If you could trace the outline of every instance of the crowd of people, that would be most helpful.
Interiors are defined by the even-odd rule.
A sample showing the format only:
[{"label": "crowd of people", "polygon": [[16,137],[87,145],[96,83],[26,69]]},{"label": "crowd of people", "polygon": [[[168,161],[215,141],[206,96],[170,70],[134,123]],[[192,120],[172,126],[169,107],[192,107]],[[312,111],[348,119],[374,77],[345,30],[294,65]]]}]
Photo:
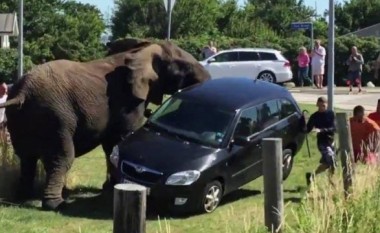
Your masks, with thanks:
[{"label": "crowd of people", "polygon": [[[326,49],[322,46],[320,40],[315,40],[314,48],[309,55],[305,47],[299,48],[299,53],[297,57],[298,65],[298,80],[299,86],[303,87],[306,80],[311,86],[314,85],[319,89],[323,89],[323,83],[325,72]],[[358,87],[358,93],[362,93],[362,75],[364,60],[363,55],[359,52],[357,47],[354,45],[351,49],[351,53],[346,62],[347,67],[348,65],[347,74],[347,85],[349,89],[349,93],[352,93],[354,84]],[[378,76],[378,70],[380,67],[375,67],[375,80]],[[309,65],[311,69],[311,74],[314,79],[314,84],[309,75]],[[376,62],[378,66],[380,63],[380,53]]]},{"label": "crowd of people", "polygon": [[[306,176],[308,185],[314,178],[314,176],[323,172],[329,170],[330,181],[333,185],[331,178],[335,171],[336,165],[336,158],[334,136],[336,132],[335,113],[327,108],[327,99],[324,97],[319,97],[316,103],[318,110],[311,115],[304,129],[307,134],[313,131],[317,133],[317,147],[321,155],[320,164],[317,168],[314,173],[307,173]],[[380,132],[380,100],[379,98],[376,111],[371,113],[367,117],[365,114],[365,108],[360,105],[353,108],[353,116],[349,119],[353,152],[353,163],[362,162],[368,164],[377,163],[378,159]]]}]

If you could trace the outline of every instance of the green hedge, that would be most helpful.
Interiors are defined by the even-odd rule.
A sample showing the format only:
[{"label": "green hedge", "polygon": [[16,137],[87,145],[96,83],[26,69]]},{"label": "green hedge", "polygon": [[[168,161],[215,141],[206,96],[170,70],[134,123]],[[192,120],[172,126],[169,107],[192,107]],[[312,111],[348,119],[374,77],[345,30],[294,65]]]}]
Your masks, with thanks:
[{"label": "green hedge", "polygon": [[[272,48],[281,50],[286,58],[291,62],[294,76],[296,80],[297,68],[297,64],[296,59],[299,47],[304,46],[310,49],[310,39],[306,37],[289,38],[276,41],[256,41],[248,39],[239,39],[222,37],[218,38],[210,38],[206,36],[193,38],[183,38],[178,40],[174,40],[179,46],[194,55],[197,59],[201,59],[200,50],[202,48],[211,40],[215,41],[219,50],[227,49],[235,47],[249,47]],[[365,62],[363,73],[363,82],[366,83],[369,81],[379,82],[374,80],[374,74],[371,66],[373,61],[375,60],[380,51],[380,38],[359,38],[352,36],[348,36],[346,37],[341,37],[336,39],[335,46],[335,81],[336,85],[341,86],[347,85],[345,83],[347,75],[347,67],[345,63],[350,53],[350,48],[355,45],[363,55]],[[328,53],[328,45],[326,41],[322,41],[322,42]],[[327,60],[328,56],[326,56],[326,72],[327,70]],[[326,77],[324,81],[328,81]]]},{"label": "green hedge", "polygon": [[[12,83],[13,80],[17,77],[18,61],[18,53],[17,49],[0,49],[0,83],[4,82],[8,83]],[[24,72],[28,71],[33,65],[29,56],[24,56]]]},{"label": "green hedge", "polygon": [[[258,47],[273,48],[282,51],[284,55],[291,63],[294,76],[296,79],[297,69],[297,64],[296,59],[299,47],[304,46],[310,49],[310,39],[303,36],[278,40],[268,41],[259,40],[252,38],[241,39],[225,37],[211,38],[207,36],[201,36],[197,37],[183,38],[176,40],[172,40],[182,48],[190,53],[200,61],[201,57],[200,50],[211,40],[215,41],[219,50],[227,49],[237,47]],[[335,83],[339,86],[345,85],[345,82],[347,74],[347,68],[345,62],[350,53],[350,48],[354,45],[356,45],[363,55],[365,60],[363,75],[363,82],[373,81],[377,84],[380,84],[378,80],[374,81],[373,79],[374,74],[371,65],[376,58],[380,51],[380,38],[359,38],[352,36],[342,37],[336,39],[335,48]],[[0,49],[0,81],[10,82],[17,75],[17,58],[18,54],[16,49]],[[25,56],[24,65],[25,71],[29,70],[33,65],[29,56]],[[328,48],[326,41],[322,41],[323,45]]]}]

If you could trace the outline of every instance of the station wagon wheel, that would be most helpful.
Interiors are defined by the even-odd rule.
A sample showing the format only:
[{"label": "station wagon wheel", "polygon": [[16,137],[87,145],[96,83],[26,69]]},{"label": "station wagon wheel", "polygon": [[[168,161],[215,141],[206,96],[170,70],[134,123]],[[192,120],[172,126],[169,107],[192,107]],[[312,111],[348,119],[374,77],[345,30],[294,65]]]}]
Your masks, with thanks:
[{"label": "station wagon wheel", "polygon": [[208,184],[207,184],[204,190],[202,201],[202,206],[201,208],[202,212],[210,213],[212,212],[219,206],[222,196],[223,189],[221,183],[218,181],[214,181]]},{"label": "station wagon wheel", "polygon": [[289,176],[292,170],[294,158],[293,159],[293,154],[292,150],[288,149],[285,149],[283,152],[283,180],[286,180]]},{"label": "station wagon wheel", "polygon": [[263,72],[258,75],[258,79],[263,80],[261,81],[266,81],[271,83],[275,83],[276,82],[276,78],[274,74],[273,73],[268,71],[265,71]]}]

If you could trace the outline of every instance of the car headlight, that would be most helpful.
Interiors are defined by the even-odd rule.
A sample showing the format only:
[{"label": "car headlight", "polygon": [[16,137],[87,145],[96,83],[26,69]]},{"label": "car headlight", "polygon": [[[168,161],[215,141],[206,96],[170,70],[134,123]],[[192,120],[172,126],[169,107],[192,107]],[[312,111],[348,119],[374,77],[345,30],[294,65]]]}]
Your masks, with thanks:
[{"label": "car headlight", "polygon": [[189,170],[191,171],[186,171],[180,172],[173,174],[167,179],[166,184],[167,185],[189,185],[195,182],[200,176],[200,172],[195,170]]},{"label": "car headlight", "polygon": [[116,147],[115,145],[110,156],[110,162],[116,167],[118,167],[119,157],[119,148],[117,144]]}]

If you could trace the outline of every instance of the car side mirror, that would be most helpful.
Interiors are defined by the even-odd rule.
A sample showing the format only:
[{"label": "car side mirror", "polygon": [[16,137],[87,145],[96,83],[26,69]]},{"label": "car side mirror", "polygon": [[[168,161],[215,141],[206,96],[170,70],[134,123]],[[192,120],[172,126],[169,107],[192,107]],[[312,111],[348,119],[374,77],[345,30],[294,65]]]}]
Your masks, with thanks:
[{"label": "car side mirror", "polygon": [[250,140],[246,137],[236,136],[238,137],[234,137],[233,142],[234,145],[243,146],[247,145],[248,144]]},{"label": "car side mirror", "polygon": [[146,118],[150,118],[150,117],[152,114],[152,110],[151,109],[147,109],[144,111],[144,115]]},{"label": "car side mirror", "polygon": [[208,64],[212,63],[216,61],[215,58],[212,58],[208,60],[207,63],[210,63]]}]

